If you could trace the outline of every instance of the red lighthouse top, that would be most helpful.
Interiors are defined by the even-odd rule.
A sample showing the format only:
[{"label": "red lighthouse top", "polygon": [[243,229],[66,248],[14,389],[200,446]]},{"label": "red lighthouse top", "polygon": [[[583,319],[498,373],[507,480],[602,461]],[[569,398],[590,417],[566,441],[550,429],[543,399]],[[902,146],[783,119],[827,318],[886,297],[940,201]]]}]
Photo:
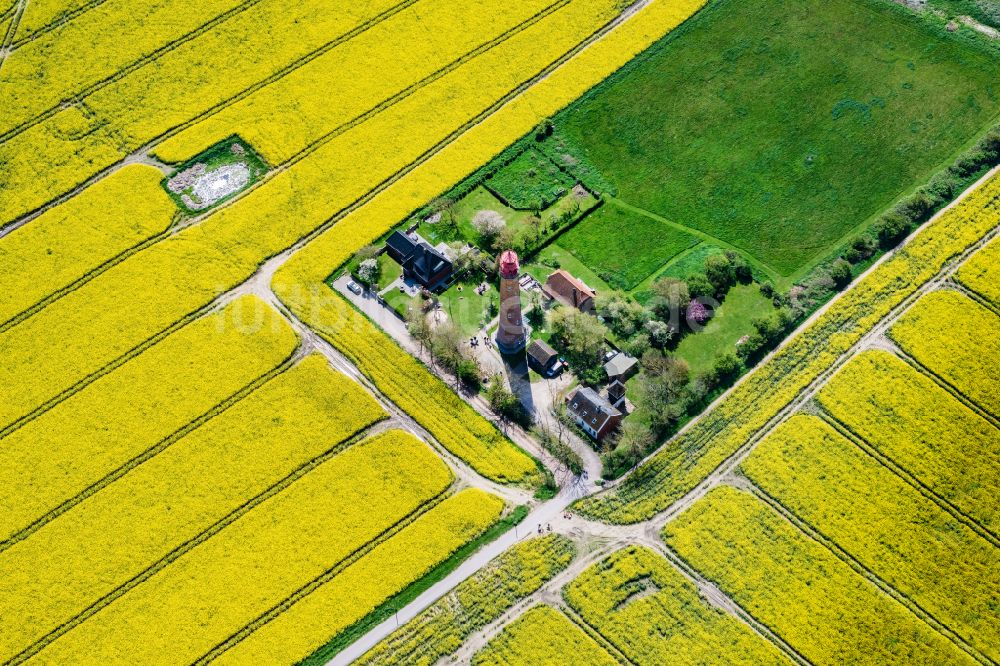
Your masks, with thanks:
[{"label": "red lighthouse top", "polygon": [[517,254],[512,250],[506,250],[501,255],[499,261],[499,270],[502,277],[509,279],[513,279],[517,277],[519,273],[519,262]]}]

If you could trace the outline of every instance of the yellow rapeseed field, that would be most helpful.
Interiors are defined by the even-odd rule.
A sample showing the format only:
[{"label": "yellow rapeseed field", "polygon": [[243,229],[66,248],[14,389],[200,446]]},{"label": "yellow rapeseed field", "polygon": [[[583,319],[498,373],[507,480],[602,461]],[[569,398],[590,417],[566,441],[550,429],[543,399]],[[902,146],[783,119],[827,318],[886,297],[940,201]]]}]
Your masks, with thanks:
[{"label": "yellow rapeseed field", "polygon": [[311,356],[124,476],[49,523],[28,538],[0,555],[0,660],[10,658],[158,562],[281,481],[350,436],[384,416],[377,403],[350,380],[330,369],[322,356]]},{"label": "yellow rapeseed field", "polygon": [[[92,0],[33,0],[27,3],[19,23],[19,27],[15,39],[15,43],[23,41],[36,32],[51,25],[55,22],[64,20],[71,13],[79,10],[87,5],[92,4]],[[0,2],[0,7],[5,3]]]},{"label": "yellow rapeseed field", "polygon": [[[586,4],[605,0],[580,0],[440,79],[332,141],[236,202],[203,222],[137,254],[0,337],[0,347],[10,361],[0,368],[0,388],[24,383],[24,388],[13,395],[0,394],[0,427],[21,416],[208,302],[220,293],[247,279],[263,259],[275,254],[365,193],[380,181],[391,176],[483,109],[488,101],[533,74],[588,33],[594,8]],[[126,293],[132,296],[131,309],[109,307]],[[367,165],[363,172],[355,167],[360,163]]]},{"label": "yellow rapeseed field", "polygon": [[[1000,176],[994,176],[922,229],[903,247],[833,303],[818,318],[786,344],[769,361],[761,365],[680,437],[643,465],[641,472],[628,478],[611,492],[585,499],[575,508],[591,517],[616,522],[638,522],[660,512],[693,487],[750,438],[877,323],[940,271],[945,264],[982,238],[1000,222]],[[969,323],[957,318],[949,330],[976,330]]]},{"label": "yellow rapeseed field", "polygon": [[795,416],[770,433],[741,467],[764,492],[846,551],[861,564],[994,661],[1000,657],[1000,617],[994,610],[1000,606],[1000,551],[815,416]]},{"label": "yellow rapeseed field", "polygon": [[253,666],[260,664],[288,664],[299,663],[346,629],[424,575],[464,544],[480,534],[499,518],[505,504],[501,499],[477,489],[467,489],[440,503],[391,538],[373,548],[371,552],[336,574],[238,642],[213,663]]},{"label": "yellow rapeseed field", "polygon": [[937,291],[924,296],[891,327],[889,335],[907,353],[928,369],[995,416],[1000,415],[1000,344],[1000,318],[996,314],[960,293],[952,291]]},{"label": "yellow rapeseed field", "polygon": [[617,666],[618,662],[613,658],[595,641],[560,612],[548,606],[536,606],[526,612],[507,627],[472,659],[473,666],[561,666],[567,663],[567,659],[578,666]]},{"label": "yellow rapeseed field", "polygon": [[432,666],[455,652],[470,635],[496,620],[515,604],[532,593],[570,564],[576,554],[572,541],[556,533],[521,542],[459,585],[455,589],[377,645],[358,662],[364,666],[394,666],[401,663],[410,666]]},{"label": "yellow rapeseed field", "polygon": [[935,383],[892,354],[881,351],[870,351],[860,355],[838,372],[818,394],[818,403],[852,432],[969,516],[996,534],[1000,525],[997,499],[1000,495],[1000,482],[994,465],[1000,454],[1000,431]]},{"label": "yellow rapeseed field", "polygon": [[701,596],[697,587],[686,579],[665,558],[646,548],[632,546],[618,551],[589,568],[563,590],[564,598],[582,618],[637,666],[654,666],[658,664],[687,664],[752,665],[792,663],[778,649],[733,616],[707,603]]},{"label": "yellow rapeseed field", "polygon": [[0,291],[5,295],[0,304],[0,325],[48,296],[81,278],[106,261],[167,229],[177,209],[160,185],[162,174],[152,167],[135,165],[127,167],[100,181],[66,202],[47,211],[35,220],[5,236],[0,244]]},{"label": "yellow rapeseed field", "polygon": [[[295,335],[276,313],[254,297],[246,295],[221,312],[193,322],[165,340],[12,433],[0,440],[0,467],[5,477],[0,486],[0,543],[156,445],[269,372],[290,356],[298,343]],[[265,315],[260,328],[245,329],[235,325],[234,315],[242,309],[259,309]]]},{"label": "yellow rapeseed field", "polygon": [[959,270],[956,277],[964,285],[992,303],[995,307],[1000,307],[1000,239],[995,239],[973,255]]},{"label": "yellow rapeseed field", "polygon": [[448,469],[425,444],[400,431],[390,431],[336,455],[244,515],[230,525],[44,648],[29,663],[67,664],[85,654],[94,663],[188,664],[335,566],[445,490],[453,479]]},{"label": "yellow rapeseed field", "polygon": [[972,664],[976,662],[859,574],[822,545],[808,537],[752,495],[724,486],[718,487],[675,520],[667,524],[663,537],[672,549],[813,664]]},{"label": "yellow rapeseed field", "polygon": [[38,115],[74,97],[86,87],[116,74],[124,67],[195,30],[214,17],[240,5],[242,0],[107,0],[62,26],[25,43],[7,57],[3,67],[4,86],[0,87],[0,134],[26,123]]},{"label": "yellow rapeseed field", "polygon": [[[334,129],[454,62],[476,48],[493,40],[551,4],[556,0],[525,0],[512,5],[501,0],[473,0],[461,3],[421,0],[392,17],[326,53],[245,99],[209,117],[158,146],[155,153],[163,159],[173,162],[182,161],[237,132],[272,164],[281,164]],[[313,91],[337,89],[336,104]],[[379,77],[369,75],[379,62],[393,62],[395,67],[379,69]],[[287,123],[287,117],[296,117],[296,123]],[[610,7],[613,3],[603,0],[603,5]]]}]

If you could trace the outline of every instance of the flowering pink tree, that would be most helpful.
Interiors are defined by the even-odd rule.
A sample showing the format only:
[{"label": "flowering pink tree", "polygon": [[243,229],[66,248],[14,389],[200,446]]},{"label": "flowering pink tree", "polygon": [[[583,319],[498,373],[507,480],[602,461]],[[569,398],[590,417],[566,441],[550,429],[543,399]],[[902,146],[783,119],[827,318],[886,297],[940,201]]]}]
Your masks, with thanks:
[{"label": "flowering pink tree", "polygon": [[688,305],[686,311],[689,324],[701,326],[705,324],[712,316],[712,310],[698,300],[692,299]]}]

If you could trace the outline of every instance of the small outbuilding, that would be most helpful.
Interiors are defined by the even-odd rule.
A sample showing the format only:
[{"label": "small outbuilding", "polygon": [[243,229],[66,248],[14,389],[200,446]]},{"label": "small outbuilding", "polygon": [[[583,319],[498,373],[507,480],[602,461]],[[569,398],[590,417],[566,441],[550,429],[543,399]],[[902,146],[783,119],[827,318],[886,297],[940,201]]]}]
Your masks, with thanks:
[{"label": "small outbuilding", "polygon": [[550,346],[542,340],[536,339],[527,347],[526,354],[529,367],[545,377],[553,377],[558,373],[562,366],[557,352]]},{"label": "small outbuilding", "polygon": [[624,353],[619,352],[604,364],[604,369],[608,379],[611,382],[619,382],[623,383],[637,374],[639,368],[637,359]]}]

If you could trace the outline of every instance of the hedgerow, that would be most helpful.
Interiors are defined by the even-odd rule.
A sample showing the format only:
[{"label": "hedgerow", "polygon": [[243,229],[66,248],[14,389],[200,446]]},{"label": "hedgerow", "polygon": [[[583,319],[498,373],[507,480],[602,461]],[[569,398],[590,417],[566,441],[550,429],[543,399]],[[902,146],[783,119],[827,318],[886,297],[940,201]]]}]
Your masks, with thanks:
[{"label": "hedgerow", "polygon": [[579,501],[576,508],[590,517],[617,522],[635,522],[647,519],[687,492],[745,443],[808,385],[847,352],[869,329],[938,273],[946,263],[978,241],[1000,221],[1000,178],[994,177],[923,229],[920,233],[838,300],[764,364],[760,366],[700,420],[627,477],[613,491]]}]

